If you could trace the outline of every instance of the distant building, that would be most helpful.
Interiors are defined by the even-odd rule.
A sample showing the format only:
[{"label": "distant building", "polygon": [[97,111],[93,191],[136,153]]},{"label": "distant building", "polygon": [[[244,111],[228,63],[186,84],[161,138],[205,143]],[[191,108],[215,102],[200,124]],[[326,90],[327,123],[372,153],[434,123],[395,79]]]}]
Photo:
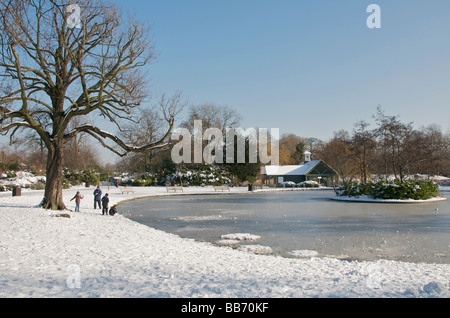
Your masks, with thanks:
[{"label": "distant building", "polygon": [[280,183],[290,181],[296,183],[307,181],[315,181],[324,186],[332,186],[333,180],[337,175],[336,171],[323,161],[321,160],[311,160],[311,153],[308,151],[303,152],[304,160],[300,165],[276,166],[271,165],[263,167],[261,172],[265,177],[265,184],[272,185],[276,185]]}]

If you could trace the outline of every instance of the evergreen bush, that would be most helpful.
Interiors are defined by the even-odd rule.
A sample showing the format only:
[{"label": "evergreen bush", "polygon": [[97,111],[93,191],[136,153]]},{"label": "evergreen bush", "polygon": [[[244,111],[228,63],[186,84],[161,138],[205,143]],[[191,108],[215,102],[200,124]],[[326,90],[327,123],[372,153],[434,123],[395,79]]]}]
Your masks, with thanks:
[{"label": "evergreen bush", "polygon": [[376,199],[382,199],[386,200],[390,199],[403,200],[427,200],[439,196],[439,190],[438,185],[431,181],[426,181],[408,180],[401,182],[397,179],[393,181],[385,180],[381,180],[377,182],[369,182],[365,184],[354,182],[345,183],[341,188],[337,189],[336,193],[340,196],[356,197],[365,196]]}]

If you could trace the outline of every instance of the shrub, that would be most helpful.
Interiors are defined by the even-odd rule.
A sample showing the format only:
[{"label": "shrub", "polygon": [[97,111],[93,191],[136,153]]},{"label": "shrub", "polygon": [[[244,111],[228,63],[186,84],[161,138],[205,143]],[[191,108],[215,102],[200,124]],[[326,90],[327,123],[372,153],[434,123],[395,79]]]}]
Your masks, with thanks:
[{"label": "shrub", "polygon": [[314,181],[303,181],[305,182],[301,182],[297,184],[298,187],[311,188],[319,188],[320,186],[318,182]]},{"label": "shrub", "polygon": [[34,190],[44,190],[45,188],[45,183],[46,185],[45,181],[41,180],[38,181],[38,182],[31,184],[31,189]]},{"label": "shrub", "polygon": [[357,197],[362,196],[366,196],[377,199],[418,200],[426,200],[439,196],[439,190],[438,185],[431,181],[421,181],[409,180],[401,182],[397,179],[393,181],[381,180],[375,183],[371,182],[364,184],[353,182],[346,183],[335,192],[340,196]]}]

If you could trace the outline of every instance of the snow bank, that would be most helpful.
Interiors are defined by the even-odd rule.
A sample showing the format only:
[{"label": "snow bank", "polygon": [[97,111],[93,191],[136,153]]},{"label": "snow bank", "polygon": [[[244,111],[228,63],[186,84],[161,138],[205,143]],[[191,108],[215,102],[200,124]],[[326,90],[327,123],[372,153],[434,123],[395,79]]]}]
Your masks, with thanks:
[{"label": "snow bank", "polygon": [[288,253],[288,254],[294,257],[302,258],[315,257],[316,257],[320,254],[316,251],[306,250],[295,250]]},{"label": "snow bank", "polygon": [[237,246],[242,242],[238,240],[223,239],[225,240],[220,240],[216,242],[217,245],[222,246]]},{"label": "snow bank", "polygon": [[[72,218],[60,218],[52,217],[55,213],[37,207],[43,196],[43,191],[24,190],[21,197],[12,197],[10,193],[0,193],[0,297],[76,297],[168,297],[172,298],[221,297],[236,298],[354,297],[450,297],[450,264],[418,264],[381,260],[370,262],[351,262],[328,258],[284,258],[271,255],[259,255],[182,238],[134,222],[120,215],[112,216],[102,216],[100,211],[93,209],[93,189],[80,188],[63,191],[66,204],[73,209],[74,203],[69,201],[78,190],[86,197],[81,204],[81,213],[66,211]],[[153,188],[135,188],[135,195],[122,195],[118,189],[112,188],[109,192],[111,203],[148,195],[164,195],[165,189]],[[212,188],[186,189],[183,195],[201,192],[214,193]],[[236,193],[245,190],[233,189]]]},{"label": "snow bank", "polygon": [[421,203],[425,203],[440,202],[445,201],[448,199],[442,197],[430,198],[432,199],[424,200],[416,200],[410,199],[406,200],[386,199],[378,199],[372,198],[365,196],[356,197],[338,196],[334,196],[336,197],[331,197],[332,200],[339,201],[359,202],[380,203],[403,203],[408,204]]},{"label": "snow bank", "polygon": [[273,252],[271,247],[259,245],[243,245],[238,247],[238,250],[241,251],[264,255],[265,254],[270,254]]}]

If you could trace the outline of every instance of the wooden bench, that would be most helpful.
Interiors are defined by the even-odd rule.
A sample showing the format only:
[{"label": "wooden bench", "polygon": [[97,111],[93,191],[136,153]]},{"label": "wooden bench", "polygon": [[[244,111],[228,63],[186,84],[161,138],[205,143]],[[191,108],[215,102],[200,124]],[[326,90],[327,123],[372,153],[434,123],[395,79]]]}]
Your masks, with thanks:
[{"label": "wooden bench", "polygon": [[126,194],[124,193],[128,194],[132,193],[133,194],[135,193],[134,190],[128,188],[124,188],[119,190],[123,193],[121,194]]},{"label": "wooden bench", "polygon": [[167,192],[173,191],[175,192],[179,191],[183,192],[183,187],[179,186],[169,186],[167,187],[166,188]]},{"label": "wooden bench", "polygon": [[230,191],[230,187],[228,186],[214,186],[214,190],[217,192],[219,190],[223,191],[221,192],[226,191]]}]

